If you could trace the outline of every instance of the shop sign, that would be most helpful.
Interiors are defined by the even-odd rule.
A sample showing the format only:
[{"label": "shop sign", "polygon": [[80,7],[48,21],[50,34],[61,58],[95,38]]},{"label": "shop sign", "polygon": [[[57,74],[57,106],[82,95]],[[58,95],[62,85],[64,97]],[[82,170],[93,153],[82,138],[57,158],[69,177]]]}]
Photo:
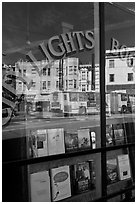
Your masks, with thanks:
[{"label": "shop sign", "polygon": [[[121,60],[125,60],[126,58],[127,62],[127,66],[129,67],[132,67],[134,65],[133,62],[133,54],[130,52],[132,51],[126,50],[127,46],[125,45],[120,45],[119,41],[114,38],[112,38],[111,41],[111,50],[116,50],[116,52],[112,54],[118,56]],[[120,50],[122,50],[123,48],[123,51],[120,52]]]}]

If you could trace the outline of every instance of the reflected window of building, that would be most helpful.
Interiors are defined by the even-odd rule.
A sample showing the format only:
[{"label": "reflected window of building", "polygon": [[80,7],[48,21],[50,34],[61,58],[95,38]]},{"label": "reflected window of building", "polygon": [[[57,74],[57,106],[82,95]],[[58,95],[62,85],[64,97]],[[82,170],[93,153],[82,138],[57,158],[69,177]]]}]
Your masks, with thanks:
[{"label": "reflected window of building", "polygon": [[46,74],[46,70],[48,69],[44,68],[43,69],[43,76],[47,75]]},{"label": "reflected window of building", "polygon": [[31,69],[32,74],[36,74],[36,69],[34,68]]},{"label": "reflected window of building", "polygon": [[75,83],[78,81],[74,80],[74,88],[77,88],[77,84]]},{"label": "reflected window of building", "polygon": [[42,85],[42,89],[45,90],[46,88],[46,81],[43,81]]},{"label": "reflected window of building", "polygon": [[51,81],[48,81],[48,87],[49,89],[51,85]]},{"label": "reflected window of building", "polygon": [[48,69],[48,76],[50,76],[50,71],[51,71],[49,67]]},{"label": "reflected window of building", "polygon": [[56,81],[56,88],[59,88],[59,81]]},{"label": "reflected window of building", "polygon": [[134,59],[133,58],[129,58],[128,57],[127,62],[128,67],[132,67],[134,62]]},{"label": "reflected window of building", "polygon": [[110,74],[109,76],[109,80],[110,82],[114,82],[114,74]]},{"label": "reflected window of building", "polygon": [[82,91],[86,91],[86,85],[83,85],[82,83]]},{"label": "reflected window of building", "polygon": [[23,70],[23,75],[26,76],[26,69]]},{"label": "reflected window of building", "polygon": [[133,73],[128,73],[128,81],[133,81]]},{"label": "reflected window of building", "polygon": [[113,60],[109,60],[109,68],[114,68],[115,66],[115,61]]}]

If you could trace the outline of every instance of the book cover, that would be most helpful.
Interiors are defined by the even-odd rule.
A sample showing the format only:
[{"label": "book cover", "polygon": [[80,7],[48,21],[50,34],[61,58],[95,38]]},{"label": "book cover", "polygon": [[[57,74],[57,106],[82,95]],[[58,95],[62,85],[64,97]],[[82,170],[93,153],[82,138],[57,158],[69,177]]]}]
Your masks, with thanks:
[{"label": "book cover", "polygon": [[39,130],[37,130],[37,147],[38,157],[45,156],[49,155],[48,154],[47,145],[47,131],[43,129]]},{"label": "book cover", "polygon": [[111,160],[107,160],[107,183],[108,185],[114,183],[118,181],[118,170],[117,159],[109,159]]},{"label": "book cover", "polygon": [[113,132],[112,125],[106,125],[106,146],[110,146],[113,145]]},{"label": "book cover", "polygon": [[58,201],[66,198],[71,196],[71,190],[70,177],[69,166],[63,166],[61,167],[56,168],[52,169],[51,170],[51,179],[52,199],[53,203],[54,201]]},{"label": "book cover", "polygon": [[79,149],[90,149],[91,148],[91,144],[90,135],[89,129],[80,129],[82,130],[78,130],[78,145]]},{"label": "book cover", "polygon": [[96,133],[93,131],[90,132],[91,143],[92,149],[95,149],[96,147]]},{"label": "book cover", "polygon": [[48,155],[54,155],[58,154],[65,153],[65,147],[64,134],[64,130],[63,128],[60,128],[56,129],[49,129],[47,130],[48,138]]},{"label": "book cover", "polygon": [[43,130],[38,130],[30,131],[29,140],[29,151],[30,157],[37,157],[46,156],[48,155],[47,146],[47,134],[45,129]]},{"label": "book cover", "polygon": [[51,201],[50,190],[50,183],[49,172],[47,171],[42,171],[40,172],[35,173],[31,174],[30,175],[30,180],[31,202],[49,202]]},{"label": "book cover", "polygon": [[95,172],[93,172],[93,162],[89,161],[85,162],[79,163],[75,165],[74,165],[73,169],[70,170],[74,172],[72,174],[71,172],[74,187],[73,190],[73,194],[81,193],[85,191],[93,189],[95,186]]},{"label": "book cover", "polygon": [[125,140],[124,131],[122,124],[117,124],[113,125],[114,130],[114,134],[115,144],[117,145],[124,144]]},{"label": "book cover", "polygon": [[66,152],[71,152],[79,150],[78,149],[78,134],[74,132],[65,132],[65,146]]},{"label": "book cover", "polygon": [[128,154],[124,154],[122,155],[118,155],[117,159],[118,158],[119,175],[119,179],[121,180],[124,180],[132,177],[131,176],[130,165],[129,158]]}]

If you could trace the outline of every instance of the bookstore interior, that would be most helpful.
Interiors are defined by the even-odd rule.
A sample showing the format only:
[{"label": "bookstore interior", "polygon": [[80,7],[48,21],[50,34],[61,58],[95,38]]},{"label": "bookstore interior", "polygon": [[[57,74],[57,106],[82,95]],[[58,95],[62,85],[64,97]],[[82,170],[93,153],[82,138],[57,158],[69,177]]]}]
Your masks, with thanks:
[{"label": "bookstore interior", "polygon": [[2,9],[2,132],[2,202],[106,202],[135,202],[135,196],[135,2],[2,2]]}]

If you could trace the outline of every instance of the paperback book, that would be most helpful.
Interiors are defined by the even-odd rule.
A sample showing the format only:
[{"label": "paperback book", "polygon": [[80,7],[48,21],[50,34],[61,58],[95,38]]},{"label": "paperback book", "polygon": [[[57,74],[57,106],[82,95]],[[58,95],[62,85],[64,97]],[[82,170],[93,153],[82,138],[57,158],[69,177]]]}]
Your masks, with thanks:
[{"label": "paperback book", "polygon": [[118,160],[119,174],[119,179],[122,180],[128,179],[132,177],[131,176],[130,165],[129,158],[128,154],[124,154],[122,155],[118,155]]},{"label": "paperback book", "polygon": [[31,174],[30,175],[30,179],[31,195],[31,202],[49,202],[51,201],[50,190],[50,183],[49,172],[47,171],[41,171],[43,172],[39,172]]},{"label": "paperback book", "polygon": [[85,162],[79,163],[71,167],[72,184],[73,190],[73,194],[76,194],[81,193],[85,191],[90,190],[95,188],[95,171],[93,171],[93,165],[94,165],[93,161],[89,161]]},{"label": "paperback book", "polygon": [[90,134],[91,141],[91,145],[92,149],[95,149],[96,147],[96,133],[93,131],[91,131]]},{"label": "paperback book", "polygon": [[66,152],[71,152],[79,150],[78,149],[78,136],[77,132],[65,132],[65,146]]},{"label": "paperback book", "polygon": [[114,134],[115,144],[117,145],[124,144],[125,138],[124,134],[124,130],[122,124],[114,124],[113,126],[114,130]]},{"label": "paperback book", "polygon": [[111,160],[107,160],[107,183],[108,185],[114,183],[118,181],[118,170],[117,159],[109,159]]},{"label": "paperback book", "polygon": [[41,129],[41,130],[30,131],[29,140],[29,151],[30,157],[37,157],[46,156],[48,155],[47,144],[47,133],[45,129]]},{"label": "paperback book", "polygon": [[78,145],[79,149],[90,149],[91,147],[91,142],[90,133],[89,129],[80,129],[82,130],[78,130]]},{"label": "paperback book", "polygon": [[53,155],[65,153],[65,147],[64,134],[64,130],[63,128],[59,128],[57,129],[49,129],[47,130],[48,140],[48,155]]},{"label": "paperback book", "polygon": [[48,154],[47,147],[47,134],[46,130],[42,129],[43,130],[37,130],[37,143],[38,157],[45,156],[49,155]]},{"label": "paperback book", "polygon": [[113,137],[113,132],[112,125],[106,125],[106,146],[110,146],[114,144]]},{"label": "paperback book", "polygon": [[54,201],[58,201],[66,198],[71,196],[71,192],[70,175],[69,166],[62,166],[62,167],[51,169],[51,179],[52,199],[53,203]]}]

